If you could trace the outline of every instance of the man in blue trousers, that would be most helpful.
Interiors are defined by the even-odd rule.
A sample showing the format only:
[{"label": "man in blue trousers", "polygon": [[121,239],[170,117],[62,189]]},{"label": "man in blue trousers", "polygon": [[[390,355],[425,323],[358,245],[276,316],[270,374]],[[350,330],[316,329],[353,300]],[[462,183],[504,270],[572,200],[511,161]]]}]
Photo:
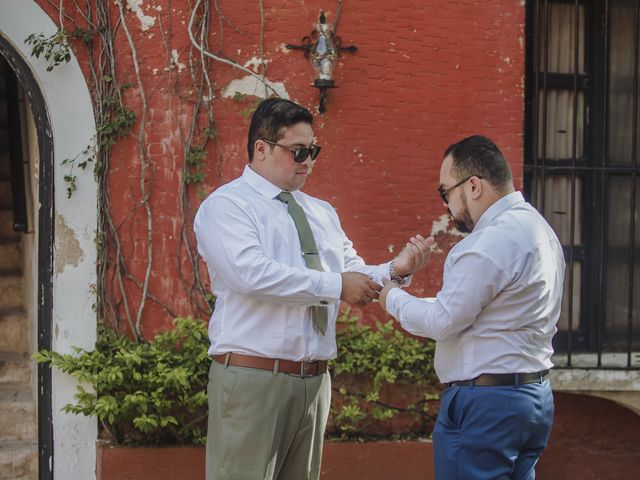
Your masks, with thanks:
[{"label": "man in blue trousers", "polygon": [[511,479],[535,479],[534,468],[547,443],[553,421],[554,405],[548,373],[552,365],[552,340],[560,312],[565,264],[561,246],[553,230],[539,213],[514,189],[511,171],[499,148],[485,136],[472,136],[452,145],[445,151],[440,173],[439,193],[459,231],[471,233],[452,248],[445,262],[442,288],[435,299],[419,300],[387,281],[379,300],[409,333],[436,339],[435,369],[444,386],[439,413],[433,434],[436,478],[440,480]]}]

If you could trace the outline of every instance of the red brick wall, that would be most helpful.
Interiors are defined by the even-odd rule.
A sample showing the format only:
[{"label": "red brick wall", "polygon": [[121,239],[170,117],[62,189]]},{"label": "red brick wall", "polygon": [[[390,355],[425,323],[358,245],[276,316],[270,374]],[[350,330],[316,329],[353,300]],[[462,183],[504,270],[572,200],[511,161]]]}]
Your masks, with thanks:
[{"label": "red brick wall", "polygon": [[[475,132],[493,137],[510,161],[519,185],[522,173],[524,54],[524,6],[520,0],[498,1],[372,0],[344,2],[338,32],[345,45],[356,44],[359,52],[343,56],[334,74],[339,88],[330,91],[326,114],[316,117],[315,131],[324,149],[305,191],[330,201],[339,211],[343,226],[362,256],[370,262],[382,262],[398,251],[409,236],[428,233],[445,212],[436,192],[442,150],[450,143]],[[155,18],[155,25],[144,32],[136,15],[129,11],[125,18],[134,39],[147,103],[147,127],[143,136],[151,166],[147,177],[153,213],[153,266],[149,292],[163,301],[175,314],[190,314],[186,293],[178,277],[179,199],[180,172],[184,159],[183,147],[194,99],[188,65],[190,45],[187,33],[190,3],[186,0],[143,2],[143,13]],[[283,82],[290,97],[315,111],[318,91],[310,86],[314,73],[300,51],[286,51],[282,44],[295,43],[311,32],[321,7],[327,9],[328,21],[333,22],[337,1],[264,0],[264,53],[268,61],[267,76],[273,82]],[[252,96],[241,102],[221,97],[221,90],[233,79],[245,77],[244,73],[214,61],[209,72],[217,95],[213,102],[219,138],[209,145],[206,183],[193,189],[193,199],[238,176],[246,163],[246,134],[249,119],[240,112],[253,104]],[[144,209],[140,207],[140,162],[134,135],[119,142],[114,148],[109,182],[112,213],[122,235],[122,245],[133,275],[142,281],[146,269],[147,221]],[[243,64],[253,57],[259,57],[260,14],[257,2],[219,0],[224,32],[221,53]],[[441,252],[433,256],[432,268],[418,275],[412,289],[418,295],[433,295],[439,287],[443,257],[458,236],[443,233],[438,239]],[[130,108],[140,108],[140,95],[131,61],[131,51],[121,26],[116,41],[119,80],[134,84],[125,97]],[[142,323],[147,335],[167,326],[171,317],[155,303],[147,302]],[[219,48],[218,18],[214,15],[210,44],[213,51]],[[127,281],[131,304],[139,304],[140,289]],[[58,13],[47,0],[39,1],[57,22]],[[170,62],[174,48],[185,69]],[[375,305],[365,311],[366,316],[380,314]],[[69,15],[74,15],[70,2],[66,2]],[[87,58],[78,50],[82,63]]]}]

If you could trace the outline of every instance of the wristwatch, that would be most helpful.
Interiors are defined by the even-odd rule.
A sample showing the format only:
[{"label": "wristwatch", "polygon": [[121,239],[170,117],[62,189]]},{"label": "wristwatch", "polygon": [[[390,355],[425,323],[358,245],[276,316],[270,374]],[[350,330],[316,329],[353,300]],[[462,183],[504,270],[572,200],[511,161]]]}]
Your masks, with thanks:
[{"label": "wristwatch", "polygon": [[389,268],[390,278],[392,281],[401,285],[404,284],[410,275],[402,276],[397,273],[395,269],[395,261],[391,261]]}]

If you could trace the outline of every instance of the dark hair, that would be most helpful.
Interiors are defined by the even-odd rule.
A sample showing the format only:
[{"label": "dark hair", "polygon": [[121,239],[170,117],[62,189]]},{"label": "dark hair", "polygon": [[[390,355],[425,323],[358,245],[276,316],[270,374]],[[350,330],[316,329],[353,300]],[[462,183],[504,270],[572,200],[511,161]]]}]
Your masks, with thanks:
[{"label": "dark hair", "polygon": [[313,120],[312,114],[305,108],[289,100],[278,98],[269,98],[260,103],[253,114],[249,130],[247,147],[250,163],[253,158],[255,142],[260,139],[266,139],[275,142],[279,141],[284,135],[286,129],[298,123],[303,122],[308,124],[312,124]]},{"label": "dark hair", "polygon": [[502,192],[512,183],[512,174],[508,163],[495,143],[485,136],[473,135],[449,146],[444,153],[444,158],[451,155],[452,161],[451,173],[458,181],[473,175],[480,176],[491,184],[497,191]]}]

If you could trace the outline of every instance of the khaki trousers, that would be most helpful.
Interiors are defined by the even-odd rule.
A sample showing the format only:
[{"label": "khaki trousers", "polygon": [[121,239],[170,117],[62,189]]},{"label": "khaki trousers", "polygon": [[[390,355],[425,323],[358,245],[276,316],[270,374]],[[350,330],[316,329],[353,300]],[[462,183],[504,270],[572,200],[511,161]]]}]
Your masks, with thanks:
[{"label": "khaki trousers", "polygon": [[289,374],[256,369],[223,365],[214,361],[211,365],[207,390],[209,410],[206,456],[206,480],[318,480],[320,473],[323,438],[330,406],[331,384],[329,373],[305,378]]}]

